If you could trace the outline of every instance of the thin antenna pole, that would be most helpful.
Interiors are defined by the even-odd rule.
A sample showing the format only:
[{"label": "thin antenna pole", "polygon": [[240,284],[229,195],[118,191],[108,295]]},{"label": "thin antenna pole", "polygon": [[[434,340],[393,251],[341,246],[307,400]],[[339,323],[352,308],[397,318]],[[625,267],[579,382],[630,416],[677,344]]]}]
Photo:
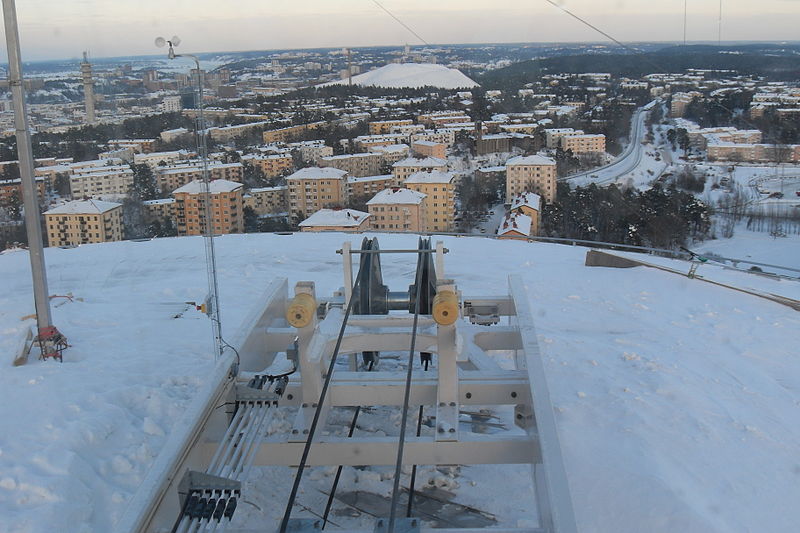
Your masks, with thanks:
[{"label": "thin antenna pole", "polygon": [[686,39],[687,33],[686,35],[687,21],[687,8],[688,0],[684,0],[684,10],[683,31],[683,45],[686,46]]},{"label": "thin antenna pole", "polygon": [[8,54],[8,76],[13,102],[19,166],[22,186],[26,228],[33,282],[35,309],[39,334],[52,324],[45,264],[38,197],[34,177],[34,167],[26,104],[24,94],[20,45],[15,4],[15,0],[2,0],[2,4]]}]

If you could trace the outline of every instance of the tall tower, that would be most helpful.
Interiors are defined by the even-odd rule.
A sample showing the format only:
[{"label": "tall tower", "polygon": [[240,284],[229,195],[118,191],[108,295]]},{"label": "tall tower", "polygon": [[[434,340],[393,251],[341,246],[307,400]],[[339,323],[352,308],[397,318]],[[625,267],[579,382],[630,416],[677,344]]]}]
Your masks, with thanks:
[{"label": "tall tower", "polygon": [[95,106],[92,73],[92,67],[87,58],[87,52],[83,52],[83,60],[81,63],[81,72],[84,89],[86,120],[86,124],[93,124],[95,121]]}]

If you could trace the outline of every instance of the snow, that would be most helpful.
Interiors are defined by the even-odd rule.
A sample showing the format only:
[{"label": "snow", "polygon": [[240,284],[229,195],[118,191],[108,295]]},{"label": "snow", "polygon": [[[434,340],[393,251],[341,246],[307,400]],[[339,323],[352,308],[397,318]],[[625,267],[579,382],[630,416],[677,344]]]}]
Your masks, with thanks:
[{"label": "snow", "polygon": [[454,178],[454,174],[451,172],[443,172],[436,170],[429,172],[417,172],[413,173],[403,182],[407,184],[409,183],[413,184],[418,183],[438,183],[447,184],[452,182]]},{"label": "snow", "polygon": [[446,160],[434,157],[417,158],[409,157],[396,162],[392,164],[392,167],[416,167],[423,168],[432,167],[430,168],[439,167],[447,167],[447,162]]},{"label": "snow", "polygon": [[359,227],[370,214],[352,209],[320,209],[298,225],[301,227],[317,227],[322,226],[345,227]]},{"label": "snow", "polygon": [[541,201],[541,197],[533,192],[523,192],[514,197],[510,210],[513,211],[522,207],[527,206],[540,211]]},{"label": "snow", "polygon": [[402,188],[396,188],[392,189],[385,189],[379,192],[371,199],[367,203],[367,205],[382,204],[420,204],[426,198],[426,194],[408,189]]},{"label": "snow", "polygon": [[[788,307],[688,278],[647,268],[619,269],[584,267],[585,248],[480,238],[444,237],[447,273],[465,295],[506,292],[508,273],[522,275],[534,312],[580,531],[626,533],[649,531],[714,532],[746,531],[793,532],[800,517],[797,451],[800,447],[800,360],[795,356],[800,315]],[[71,341],[62,364],[32,360],[25,366],[11,367],[12,349],[30,322],[19,318],[33,312],[27,252],[17,251],[0,254],[0,278],[6,281],[0,299],[0,486],[0,532],[110,532],[173,427],[214,368],[210,323],[189,303],[203,300],[207,290],[202,238],[184,237],[45,250],[51,294],[73,297],[53,299],[54,322]],[[339,234],[302,233],[289,236],[267,234],[225,235],[216,240],[224,332],[233,332],[271,279],[315,280],[318,293],[328,295],[341,286],[341,257],[335,253],[346,239],[357,245],[361,238]],[[525,526],[531,494],[524,489],[530,478],[526,469],[494,467],[431,468],[420,468],[419,484],[434,483],[454,492],[456,501],[496,513],[503,527]],[[710,242],[708,246],[731,248],[724,255],[752,255],[763,260],[800,264],[798,241],[741,234],[740,240]],[[399,256],[382,260],[384,281],[395,291],[412,281],[415,257]],[[392,482],[379,471],[345,469],[341,488],[383,491]],[[281,486],[251,497],[273,517],[282,513],[288,475]],[[325,501],[311,486],[328,489],[333,472],[313,469],[314,478],[298,498],[303,505]],[[381,249],[406,248],[416,245],[416,235],[379,235]],[[757,276],[725,270],[731,281],[741,283]],[[722,267],[705,263],[700,272],[709,274]],[[796,282],[763,279],[778,288]]]},{"label": "snow", "polygon": [[555,159],[536,154],[535,155],[523,156],[517,156],[510,159],[506,162],[506,166],[525,165],[556,165]]},{"label": "snow", "polygon": [[207,189],[210,194],[215,194],[231,192],[241,188],[243,185],[237,182],[221,179],[219,179],[210,181],[207,188],[204,182],[200,180],[194,180],[175,190],[172,194],[178,194],[182,193],[191,194],[198,194],[205,193]]},{"label": "snow", "polygon": [[497,229],[497,234],[501,236],[512,233],[519,233],[525,236],[529,236],[532,223],[531,217],[518,213],[508,213],[503,221]]},{"label": "snow", "polygon": [[295,172],[286,178],[287,180],[294,179],[339,179],[346,175],[346,171],[341,170],[331,167],[306,167]]},{"label": "snow", "polygon": [[123,206],[119,203],[96,200],[77,200],[68,202],[47,211],[45,214],[98,214],[107,212],[111,210]]},{"label": "snow", "polygon": [[[418,88],[429,86],[447,89],[471,88],[479,85],[458,70],[437,64],[428,64],[408,63],[396,64],[392,63],[365,73],[353,76],[352,81],[353,85],[394,88],[401,88],[405,87]],[[349,80],[345,79],[323,84],[320,86],[325,86],[347,84]]]}]

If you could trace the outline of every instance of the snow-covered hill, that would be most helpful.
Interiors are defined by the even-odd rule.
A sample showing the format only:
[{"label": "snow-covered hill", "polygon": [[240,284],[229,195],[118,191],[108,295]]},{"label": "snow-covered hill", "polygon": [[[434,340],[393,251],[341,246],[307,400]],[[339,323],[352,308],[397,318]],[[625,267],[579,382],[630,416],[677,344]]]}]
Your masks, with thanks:
[{"label": "snow-covered hill", "polygon": [[[800,361],[796,353],[800,313],[771,302],[652,269],[612,269],[584,267],[585,248],[446,236],[446,270],[465,294],[505,293],[507,273],[520,273],[528,288],[545,361],[580,532],[639,533],[643,531],[717,532],[746,531],[793,532],[800,521],[800,459]],[[110,532],[168,435],[213,364],[209,321],[185,302],[202,300],[206,291],[203,241],[198,237],[46,249],[51,294],[74,296],[54,299],[54,320],[72,343],[62,364],[34,360],[22,368],[10,365],[15,342],[27,324],[19,319],[33,311],[26,252],[0,254],[0,493],[0,532]],[[334,252],[347,239],[359,244],[361,237],[333,234],[222,236],[217,243],[224,331],[232,333],[268,282],[276,276],[315,281],[319,294],[329,294],[341,285],[341,257]],[[392,290],[408,286],[414,271],[414,257],[401,256],[382,259],[384,278]],[[485,485],[485,504],[515,498],[506,487],[515,485],[491,476],[474,480]],[[415,247],[416,236],[380,235],[382,249]],[[500,525],[517,526],[513,513]],[[791,281],[764,280],[778,287]],[[794,264],[800,264],[800,252],[795,247]]]},{"label": "snow-covered hill", "polygon": [[[447,89],[471,88],[479,85],[457,69],[449,68],[443,65],[431,64],[406,63],[398,64],[392,63],[365,73],[353,76],[352,81],[354,85],[393,88],[418,88],[428,86]],[[343,84],[348,84],[348,79],[322,84],[324,86]]]}]

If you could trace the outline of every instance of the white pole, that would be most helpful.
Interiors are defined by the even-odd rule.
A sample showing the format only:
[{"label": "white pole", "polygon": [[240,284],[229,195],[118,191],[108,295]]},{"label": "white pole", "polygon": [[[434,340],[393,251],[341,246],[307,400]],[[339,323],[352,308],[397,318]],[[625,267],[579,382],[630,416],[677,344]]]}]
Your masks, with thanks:
[{"label": "white pole", "polygon": [[33,283],[35,308],[39,333],[45,328],[52,325],[43,248],[43,243],[37,192],[34,177],[34,167],[27,111],[24,95],[20,47],[15,4],[15,0],[2,0],[3,14],[8,54],[8,76],[14,109],[15,129],[24,206],[26,227]]}]

